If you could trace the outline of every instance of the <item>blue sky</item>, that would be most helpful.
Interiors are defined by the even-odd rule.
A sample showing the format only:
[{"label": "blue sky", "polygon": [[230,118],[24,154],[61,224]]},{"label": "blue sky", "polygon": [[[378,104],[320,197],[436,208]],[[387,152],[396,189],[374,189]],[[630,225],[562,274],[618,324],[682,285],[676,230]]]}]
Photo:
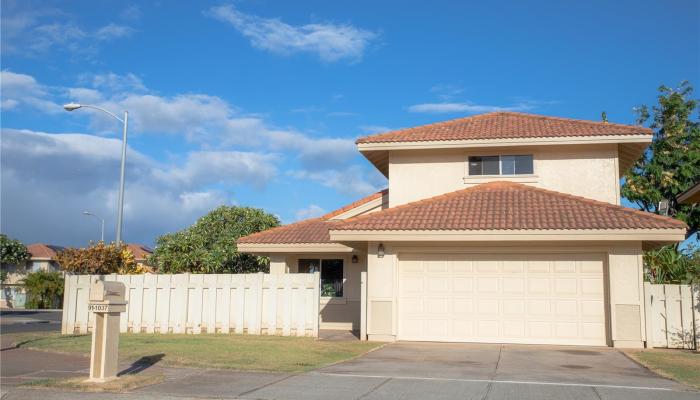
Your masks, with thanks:
[{"label": "blue sky", "polygon": [[633,106],[654,103],[658,85],[676,85],[683,80],[700,83],[700,8],[698,1],[480,2],[280,2],[254,0],[227,2],[2,1],[2,232],[26,241],[80,246],[99,237],[98,223],[80,214],[86,209],[106,218],[106,240],[114,240],[119,148],[117,122],[83,109],[69,114],[61,109],[63,102],[76,101],[130,112],[130,146],[124,229],[126,241],[152,244],[157,235],[183,228],[218,204],[235,204],[261,207],[289,222],[330,211],[385,186],[387,182],[355,151],[354,139],[367,134],[503,109],[594,120],[605,110],[611,122],[633,123]]}]

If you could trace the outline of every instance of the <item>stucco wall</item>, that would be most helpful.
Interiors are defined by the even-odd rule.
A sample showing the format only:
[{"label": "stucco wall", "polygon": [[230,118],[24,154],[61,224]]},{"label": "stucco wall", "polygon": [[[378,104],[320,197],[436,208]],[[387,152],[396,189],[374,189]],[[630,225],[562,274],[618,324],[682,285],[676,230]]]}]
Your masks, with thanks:
[{"label": "stucco wall", "polygon": [[532,252],[537,253],[601,253],[606,255],[606,313],[609,344],[618,347],[641,347],[645,341],[642,269],[642,250],[641,243],[620,243],[616,244],[596,243],[563,243],[559,246],[546,246],[536,243],[518,243],[517,246],[470,243],[428,246],[424,243],[384,243],[385,255],[380,258],[377,253],[378,243],[371,241],[368,245],[367,268],[368,273],[367,318],[367,332],[369,340],[395,340],[398,334],[397,304],[398,300],[398,271],[399,265],[397,255],[402,252],[464,252],[497,254],[504,253]]},{"label": "stucco wall", "polygon": [[345,329],[360,330],[360,306],[361,296],[360,273],[366,270],[366,255],[358,253],[358,263],[352,263],[352,254],[305,254],[283,255],[272,255],[270,273],[298,273],[298,259],[343,259],[344,281],[342,298],[334,298],[322,297],[320,306],[321,312],[321,329]]},{"label": "stucco wall", "polygon": [[[577,146],[535,146],[524,148],[480,148],[476,149],[391,151],[389,157],[389,203],[390,207],[469,187],[481,183],[497,180],[506,180],[523,183],[619,205],[619,191],[618,154],[616,145],[601,145],[591,146],[579,145]],[[534,173],[530,176],[471,177],[467,175],[467,157],[471,155],[498,155],[502,154],[533,154]]]}]

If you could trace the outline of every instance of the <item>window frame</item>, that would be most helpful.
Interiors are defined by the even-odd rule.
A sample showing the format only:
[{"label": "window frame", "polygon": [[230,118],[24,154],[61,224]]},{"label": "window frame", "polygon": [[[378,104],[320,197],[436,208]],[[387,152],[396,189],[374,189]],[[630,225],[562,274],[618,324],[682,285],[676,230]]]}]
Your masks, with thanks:
[{"label": "window frame", "polygon": [[[520,178],[535,177],[535,157],[534,153],[518,154],[515,152],[511,153],[494,154],[492,153],[476,154],[469,154],[466,158],[466,179],[471,178],[471,179],[490,178],[498,177],[501,178]],[[528,173],[520,174],[515,173],[511,174],[503,174],[503,157],[516,157],[518,156],[527,156],[531,157],[532,163],[532,172]],[[498,157],[498,174],[471,174],[470,161],[472,157]],[[483,172],[483,163],[481,169]]]},{"label": "window frame", "polygon": [[[310,256],[306,257],[298,257],[296,261],[297,267],[297,273],[299,273],[299,265],[302,260],[313,260],[319,262],[319,284],[322,284],[322,278],[323,260],[340,260],[342,263],[342,296],[334,297],[336,296],[326,296],[320,295],[321,299],[325,302],[345,302],[346,296],[347,270],[346,266],[348,263],[347,257],[329,257]],[[320,288],[322,293],[322,286],[321,288]]]}]

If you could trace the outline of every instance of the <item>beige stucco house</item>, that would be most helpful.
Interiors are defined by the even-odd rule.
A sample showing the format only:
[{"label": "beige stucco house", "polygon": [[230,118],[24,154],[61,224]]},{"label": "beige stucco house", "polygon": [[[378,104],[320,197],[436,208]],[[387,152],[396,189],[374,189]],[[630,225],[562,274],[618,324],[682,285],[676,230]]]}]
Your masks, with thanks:
[{"label": "beige stucco house", "polygon": [[620,206],[619,187],[621,174],[632,165],[652,140],[652,131],[641,127],[505,112],[485,114],[360,138],[356,147],[389,181],[388,188],[322,217],[282,226],[239,239],[238,250],[270,257],[270,272],[274,274],[321,271],[321,328],[360,330],[362,339],[391,341],[396,340],[590,345],[641,347],[645,345],[642,250],[685,239],[686,226],[682,222]]}]

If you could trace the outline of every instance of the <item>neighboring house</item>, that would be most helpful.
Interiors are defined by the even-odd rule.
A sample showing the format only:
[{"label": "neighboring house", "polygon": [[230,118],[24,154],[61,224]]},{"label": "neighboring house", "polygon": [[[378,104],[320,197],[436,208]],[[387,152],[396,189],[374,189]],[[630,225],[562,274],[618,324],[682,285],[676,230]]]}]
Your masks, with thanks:
[{"label": "neighboring house", "polygon": [[[359,138],[357,148],[389,181],[388,188],[329,214],[239,238],[238,250],[270,257],[270,273],[320,272],[322,283],[321,328],[360,329],[371,340],[397,340],[516,343],[642,347],[645,342],[642,250],[684,240],[687,225],[677,220],[620,206],[619,179],[652,141],[652,131],[642,127],[506,112],[497,112]],[[361,271],[367,271],[366,282],[361,283]]]},{"label": "neighboring house", "polygon": [[20,282],[26,277],[27,273],[42,271],[59,271],[60,269],[58,264],[54,259],[58,252],[62,251],[64,248],[60,246],[37,243],[26,246],[31,258],[23,265],[16,265],[2,266],[3,270],[7,272],[7,277],[1,292],[0,305],[4,307],[23,308],[26,299],[24,289]]},{"label": "neighboring house", "polygon": [[147,257],[151,255],[153,251],[150,247],[140,244],[134,243],[130,243],[126,246],[131,252],[134,256],[135,262],[141,264],[145,263]]},{"label": "neighboring house", "polygon": [[684,204],[700,204],[700,181],[693,186],[684,192],[679,195],[677,199],[679,203]]}]

